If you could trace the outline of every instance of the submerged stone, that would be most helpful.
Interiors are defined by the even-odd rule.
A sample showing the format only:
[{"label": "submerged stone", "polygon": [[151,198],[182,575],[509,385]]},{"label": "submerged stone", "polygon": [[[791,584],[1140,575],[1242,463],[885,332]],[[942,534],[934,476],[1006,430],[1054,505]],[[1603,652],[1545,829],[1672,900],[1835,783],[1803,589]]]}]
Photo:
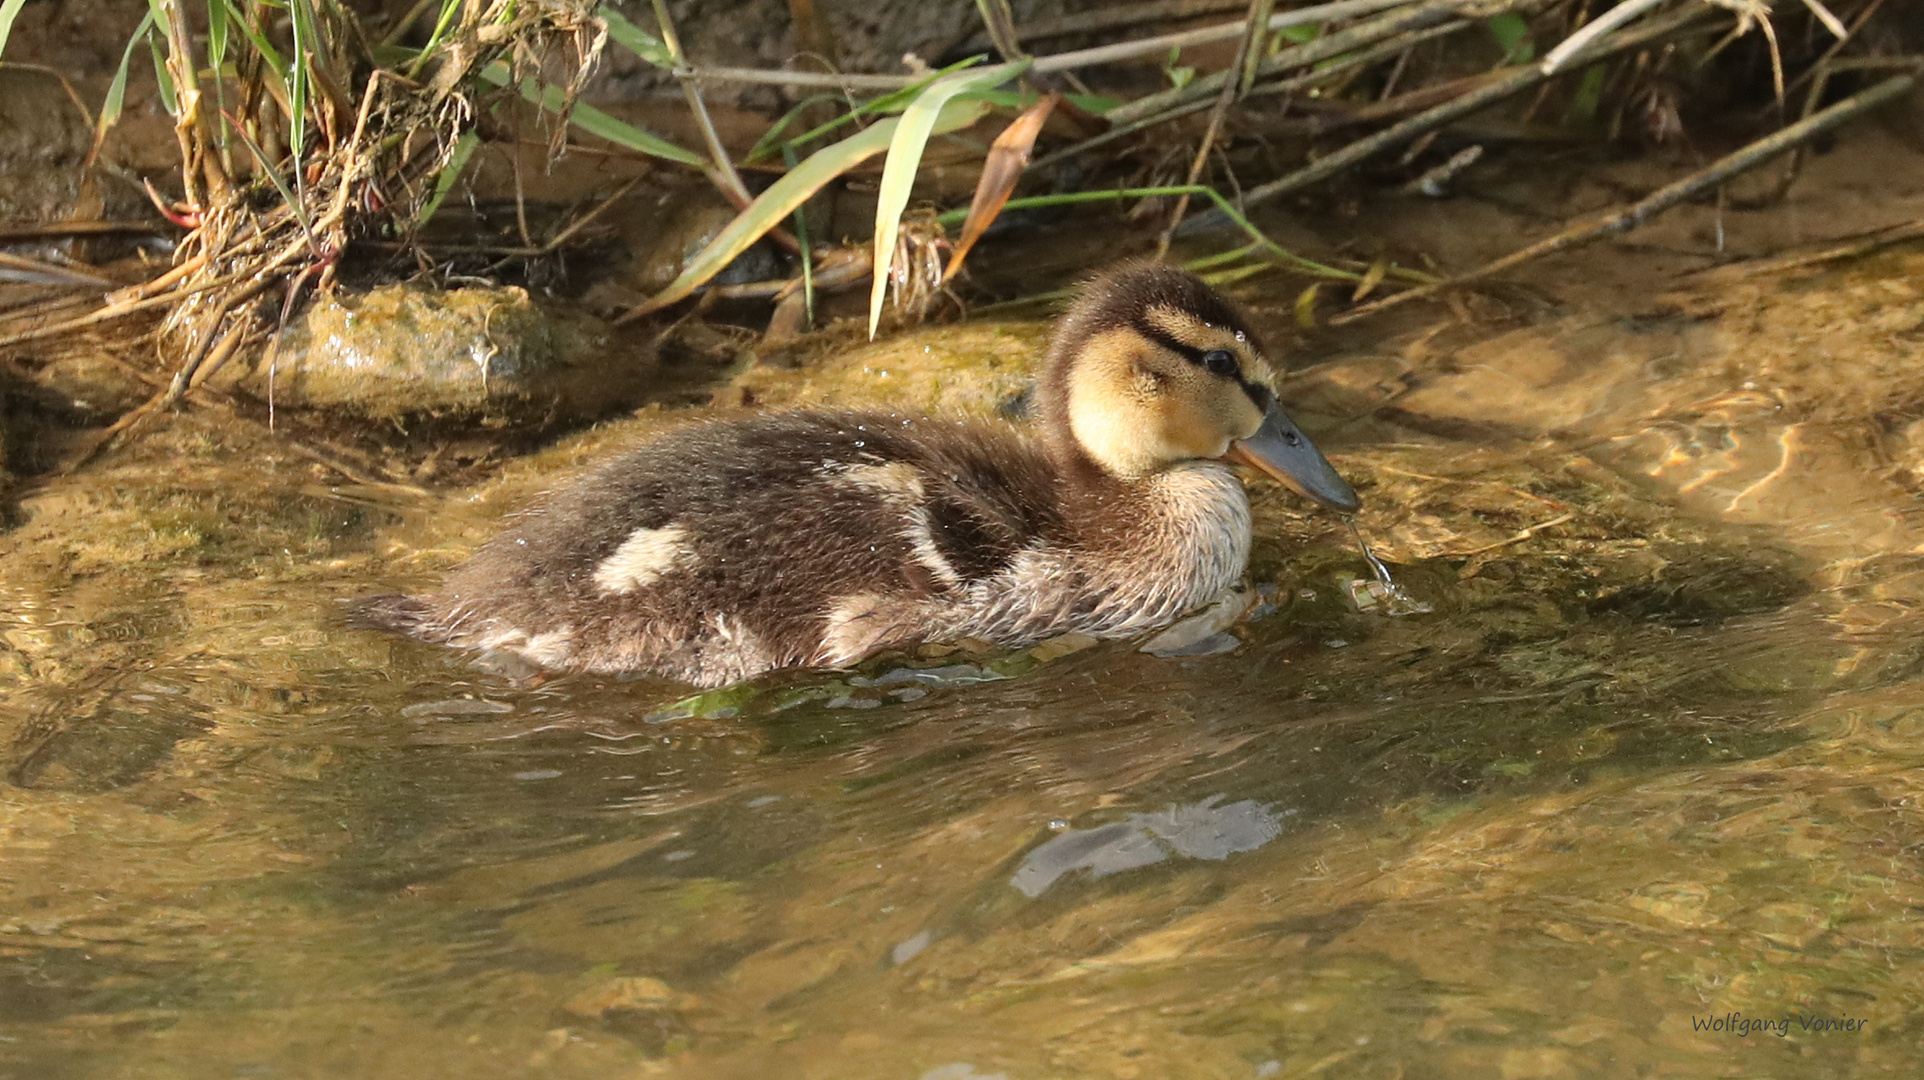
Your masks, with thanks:
[{"label": "submerged stone", "polygon": [[283,406],[332,409],[380,419],[420,416],[493,419],[590,419],[630,403],[650,383],[654,368],[652,344],[631,345],[640,335],[617,335],[592,317],[538,305],[519,287],[469,287],[442,291],[390,284],[356,296],[320,297],[285,335],[278,348],[262,355],[249,367],[220,372],[211,380]]},{"label": "submerged stone", "polygon": [[75,792],[103,792],[131,784],[159,768],[181,741],[204,733],[213,726],[204,709],[181,688],[142,682],[114,693],[96,713],[78,720],[33,744],[29,734],[26,746],[15,746],[28,751],[10,777],[18,787]]}]

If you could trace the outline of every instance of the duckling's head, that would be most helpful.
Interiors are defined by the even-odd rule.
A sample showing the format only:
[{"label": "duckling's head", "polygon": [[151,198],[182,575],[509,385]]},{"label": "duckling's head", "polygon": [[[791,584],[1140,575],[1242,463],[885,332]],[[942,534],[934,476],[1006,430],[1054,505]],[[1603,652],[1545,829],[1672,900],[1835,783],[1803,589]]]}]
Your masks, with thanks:
[{"label": "duckling's head", "polygon": [[1305,497],[1344,514],[1358,509],[1358,497],[1275,401],[1282,368],[1272,363],[1239,312],[1221,295],[1190,273],[1158,264],[1135,263],[1093,280],[1062,320],[1038,389],[1038,415],[1056,452],[1124,480],[1140,479],[1187,461],[1218,458],[1255,466]]}]

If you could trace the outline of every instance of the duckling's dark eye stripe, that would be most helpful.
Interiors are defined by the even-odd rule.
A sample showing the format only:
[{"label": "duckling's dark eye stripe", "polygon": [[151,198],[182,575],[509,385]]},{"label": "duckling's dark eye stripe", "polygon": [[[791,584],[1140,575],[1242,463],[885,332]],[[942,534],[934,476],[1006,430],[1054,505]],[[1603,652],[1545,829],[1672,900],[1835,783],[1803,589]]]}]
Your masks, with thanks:
[{"label": "duckling's dark eye stripe", "polygon": [[[1204,356],[1209,350],[1186,344],[1175,338],[1162,328],[1145,321],[1137,321],[1133,327],[1141,336],[1199,366],[1204,366]],[[1231,375],[1259,410],[1267,411],[1274,399],[1272,393],[1265,387],[1242,377],[1240,366]]]},{"label": "duckling's dark eye stripe", "polygon": [[1159,326],[1143,321],[1138,321],[1134,326],[1135,331],[1145,338],[1166,349],[1183,357],[1190,362],[1200,365],[1206,350],[1183,343]]}]

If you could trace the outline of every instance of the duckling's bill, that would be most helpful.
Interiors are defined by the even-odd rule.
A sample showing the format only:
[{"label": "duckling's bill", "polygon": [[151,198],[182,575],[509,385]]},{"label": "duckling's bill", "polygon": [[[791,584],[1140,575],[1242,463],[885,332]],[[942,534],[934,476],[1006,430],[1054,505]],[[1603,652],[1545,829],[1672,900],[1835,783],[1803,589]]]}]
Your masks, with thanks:
[{"label": "duckling's bill", "polygon": [[1327,508],[1342,514],[1355,513],[1361,505],[1358,495],[1280,406],[1271,405],[1261,426],[1252,436],[1233,442],[1223,460],[1254,467],[1272,477],[1289,489]]}]

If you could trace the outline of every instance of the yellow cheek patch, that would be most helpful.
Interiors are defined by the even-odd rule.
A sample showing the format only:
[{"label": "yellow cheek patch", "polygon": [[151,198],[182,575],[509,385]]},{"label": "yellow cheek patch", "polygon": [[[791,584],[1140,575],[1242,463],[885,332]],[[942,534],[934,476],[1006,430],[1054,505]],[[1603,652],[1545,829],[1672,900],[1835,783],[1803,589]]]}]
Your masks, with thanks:
[{"label": "yellow cheek patch", "polygon": [[1227,450],[1231,435],[1222,424],[1185,402],[1172,400],[1161,403],[1157,435],[1161,444],[1155,456],[1167,462],[1196,458],[1210,458],[1219,456]]}]

